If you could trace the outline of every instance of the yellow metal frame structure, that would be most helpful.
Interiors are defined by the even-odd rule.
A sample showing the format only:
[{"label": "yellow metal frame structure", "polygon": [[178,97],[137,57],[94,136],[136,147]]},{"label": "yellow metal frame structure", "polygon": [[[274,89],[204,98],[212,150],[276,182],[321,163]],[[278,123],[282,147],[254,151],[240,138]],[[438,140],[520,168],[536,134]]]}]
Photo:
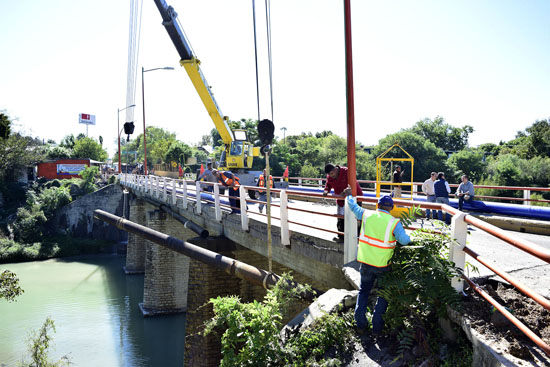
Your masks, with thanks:
[{"label": "yellow metal frame structure", "polygon": [[[413,200],[413,195],[412,197],[414,183],[413,179],[414,167],[414,158],[396,142],[393,145],[376,158],[376,197],[380,199],[381,193],[381,186],[406,186],[410,187],[411,194],[409,198],[398,198],[405,200]],[[385,162],[411,162],[411,181],[404,183],[382,182],[382,163]],[[410,158],[400,158],[384,157],[391,151],[392,151],[396,146]],[[391,213],[393,216],[398,217],[404,212],[408,212],[408,208],[400,207],[395,206]]]}]

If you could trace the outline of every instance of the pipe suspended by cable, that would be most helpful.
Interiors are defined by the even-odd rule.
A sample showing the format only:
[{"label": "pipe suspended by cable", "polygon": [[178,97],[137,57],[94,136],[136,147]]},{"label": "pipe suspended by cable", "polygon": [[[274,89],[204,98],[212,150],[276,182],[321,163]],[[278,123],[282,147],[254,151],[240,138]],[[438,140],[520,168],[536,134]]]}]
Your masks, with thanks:
[{"label": "pipe suspended by cable", "polygon": [[[274,286],[280,278],[280,276],[209,250],[203,248],[130,221],[98,209],[94,211],[94,218],[98,219],[115,226],[120,229],[139,236],[164,247],[182,254],[196,260],[223,270],[229,274],[263,287],[267,289]],[[306,292],[300,295],[302,299],[309,301],[313,301],[314,297],[319,292]],[[289,282],[288,288],[296,288],[299,284],[295,282]]]}]

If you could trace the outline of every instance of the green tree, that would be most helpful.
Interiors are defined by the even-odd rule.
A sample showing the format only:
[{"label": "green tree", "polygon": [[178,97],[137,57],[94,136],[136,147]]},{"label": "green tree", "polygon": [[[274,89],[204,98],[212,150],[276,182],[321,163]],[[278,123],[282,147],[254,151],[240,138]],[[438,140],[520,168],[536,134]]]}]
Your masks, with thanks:
[{"label": "green tree", "polygon": [[8,138],[4,139],[0,145],[0,181],[14,181],[19,172],[24,171],[26,172],[27,167],[35,164],[41,161],[45,158],[44,151],[40,147],[38,142],[30,136],[23,136],[18,133],[12,133]]},{"label": "green tree", "polygon": [[172,141],[163,159],[166,163],[172,162],[176,162],[180,163],[184,165],[187,159],[192,156],[192,149],[187,144],[177,141]]},{"label": "green tree", "polygon": [[47,158],[52,160],[59,159],[66,159],[71,158],[72,154],[73,154],[72,150],[69,149],[61,146],[57,146],[50,149],[47,154]]},{"label": "green tree", "polygon": [[517,146],[516,148],[518,151],[521,147],[524,151],[513,152],[524,158],[532,158],[536,156],[546,157],[550,157],[550,125],[549,120],[538,120],[523,131],[518,132],[516,138],[512,143]]},{"label": "green tree", "polygon": [[20,296],[24,291],[19,285],[19,280],[16,275],[16,274],[8,270],[4,270],[0,275],[0,300],[4,299],[9,302],[14,301],[16,297]]},{"label": "green tree", "polygon": [[457,152],[467,147],[469,134],[471,134],[474,130],[472,126],[466,125],[460,128],[454,127],[446,123],[445,122],[443,117],[437,116],[433,121],[428,118],[418,121],[412,128],[404,130],[415,133],[432,142],[437,147],[445,151]]},{"label": "green tree", "polygon": [[11,121],[9,118],[9,116],[3,113],[0,113],[0,139],[7,139],[11,133]]},{"label": "green tree", "polygon": [[103,161],[107,159],[108,155],[101,145],[93,139],[86,137],[76,140],[74,147],[74,158],[87,158],[98,161]]},{"label": "green tree", "polygon": [[450,169],[450,173],[446,176],[454,176],[455,181],[459,182],[461,174],[467,174],[472,182],[481,179],[486,171],[486,164],[484,161],[483,152],[478,150],[465,149],[452,155],[447,159],[447,163]]},{"label": "green tree", "polygon": [[73,134],[69,134],[71,135],[66,135],[61,141],[59,145],[61,147],[63,147],[69,149],[71,152],[74,148],[74,147],[76,140]]}]

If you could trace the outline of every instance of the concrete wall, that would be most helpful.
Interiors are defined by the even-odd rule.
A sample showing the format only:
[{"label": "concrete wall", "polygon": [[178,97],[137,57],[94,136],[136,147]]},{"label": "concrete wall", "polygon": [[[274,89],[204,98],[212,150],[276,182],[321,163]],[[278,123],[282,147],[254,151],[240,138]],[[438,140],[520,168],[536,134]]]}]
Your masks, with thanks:
[{"label": "concrete wall", "polygon": [[55,228],[60,228],[75,237],[82,237],[107,240],[118,242],[127,240],[127,233],[116,228],[102,221],[97,220],[93,218],[93,214],[94,210],[99,209],[122,217],[123,207],[123,193],[122,189],[119,185],[113,184],[105,187],[93,193],[80,198],[72,202],[58,211],[53,220],[53,224]]}]

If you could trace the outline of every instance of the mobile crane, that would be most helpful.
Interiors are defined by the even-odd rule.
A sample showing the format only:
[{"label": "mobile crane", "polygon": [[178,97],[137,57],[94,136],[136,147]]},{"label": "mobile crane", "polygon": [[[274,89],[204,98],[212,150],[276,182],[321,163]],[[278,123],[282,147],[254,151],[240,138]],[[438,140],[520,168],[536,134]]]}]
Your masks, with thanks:
[{"label": "mobile crane", "polygon": [[233,130],[229,127],[228,122],[229,118],[223,115],[203,74],[199,66],[200,62],[193,53],[185,36],[177,21],[177,14],[172,6],[167,5],[164,0],[154,0],[163,20],[163,24],[167,31],[180,57],[180,65],[184,67],[220,135],[224,145],[224,149],[219,160],[219,168],[231,170],[251,169],[253,162],[253,157],[260,155],[260,147],[254,147],[249,141],[245,130],[237,129]]}]

